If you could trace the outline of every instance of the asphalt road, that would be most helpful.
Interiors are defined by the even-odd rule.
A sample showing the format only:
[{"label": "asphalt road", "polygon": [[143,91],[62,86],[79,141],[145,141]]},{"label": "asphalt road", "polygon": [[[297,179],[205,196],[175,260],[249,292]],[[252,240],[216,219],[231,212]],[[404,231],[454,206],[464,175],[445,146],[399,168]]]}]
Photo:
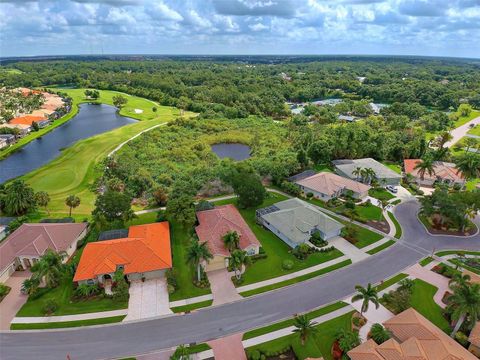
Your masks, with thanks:
[{"label": "asphalt road", "polygon": [[[145,353],[186,343],[201,342],[261,326],[289,317],[296,313],[305,312],[351,295],[356,284],[377,283],[401,271],[435,250],[446,249],[458,249],[480,250],[480,234],[467,238],[429,235],[417,219],[418,204],[414,201],[397,206],[395,213],[403,229],[403,239],[390,248],[363,261],[332,273],[287,287],[224,305],[203,309],[188,315],[156,319],[152,319],[136,322],[67,330],[16,332],[0,332],[0,358],[4,360],[33,358],[37,360],[66,359],[68,354],[71,360],[116,358]],[[475,223],[480,224],[478,216]]]}]

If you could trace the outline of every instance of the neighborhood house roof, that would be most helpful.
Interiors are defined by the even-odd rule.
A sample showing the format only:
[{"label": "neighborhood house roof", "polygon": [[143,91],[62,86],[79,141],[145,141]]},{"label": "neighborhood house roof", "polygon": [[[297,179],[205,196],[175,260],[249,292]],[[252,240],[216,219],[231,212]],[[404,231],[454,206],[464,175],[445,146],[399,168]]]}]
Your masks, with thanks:
[{"label": "neighborhood house roof", "polygon": [[329,233],[338,231],[344,227],[342,224],[327,215],[308,203],[297,198],[293,198],[274,204],[278,210],[260,216],[266,221],[272,225],[283,234],[287,236],[291,240],[296,243],[300,243],[309,239],[311,230],[316,229],[324,233]]},{"label": "neighborhood house roof", "polygon": [[124,266],[124,274],[141,273],[170,268],[172,267],[169,224],[168,222],[162,222],[150,224],[129,227],[128,238],[93,242],[87,244],[82,254],[73,280],[77,281],[93,279],[100,275],[114,273],[119,265]]},{"label": "neighborhood house roof", "polygon": [[37,116],[25,115],[27,116],[23,116],[12,119],[9,123],[12,124],[20,124],[27,125],[31,126],[33,122],[39,122],[47,120],[42,116]]},{"label": "neighborhood house roof", "polygon": [[306,170],[302,172],[294,175],[288,178],[288,181],[292,182],[296,182],[300,180],[302,180],[311,176],[315,175],[317,173],[313,170]]},{"label": "neighborhood house roof", "polygon": [[342,177],[336,174],[325,172],[319,173],[296,182],[297,184],[326,195],[332,196],[345,189],[353,191],[355,193],[364,193],[369,191],[370,186],[361,183],[353,180]]},{"label": "neighborhood house roof", "polygon": [[349,159],[337,160],[333,161],[333,163],[337,169],[344,173],[351,178],[356,178],[356,176],[352,174],[354,170],[358,167],[365,169],[366,168],[370,168],[375,171],[377,178],[382,179],[401,179],[401,175],[392,170],[386,166],[375,160],[371,158],[364,158],[362,159],[355,159],[351,160]]},{"label": "neighborhood house roof", "polygon": [[473,345],[477,347],[480,347],[480,321],[477,321],[475,325],[471,331],[470,334],[469,338],[469,342]]},{"label": "neighborhood house roof", "polygon": [[[464,178],[463,173],[457,169],[455,164],[453,163],[439,161],[435,161],[433,164],[433,168],[434,174],[431,175],[426,171],[424,175],[424,179],[431,180],[435,180],[439,178],[443,180],[448,180],[452,182],[463,182]],[[404,165],[405,173],[411,174],[416,177],[420,177],[418,170],[414,168],[423,161],[420,159],[404,159]]]},{"label": "neighborhood house roof", "polygon": [[87,223],[74,223],[72,224],[23,224],[9,236],[0,244],[0,272],[10,265],[16,257],[21,256],[41,257],[47,249],[52,249],[58,252],[66,251],[87,227]]},{"label": "neighborhood house roof", "polygon": [[201,243],[206,242],[210,250],[213,255],[230,256],[229,252],[225,247],[222,237],[229,231],[236,231],[240,237],[239,248],[243,250],[251,246],[260,246],[260,243],[239,212],[232,204],[218,206],[213,209],[197,212],[197,216],[199,224],[195,229]]},{"label": "neighborhood house roof", "polygon": [[424,317],[412,308],[411,308],[387,320],[383,325],[392,333],[393,337],[380,345],[378,345],[371,339],[348,352],[348,356],[353,360],[406,360],[410,359],[423,360],[475,360],[477,358]]}]

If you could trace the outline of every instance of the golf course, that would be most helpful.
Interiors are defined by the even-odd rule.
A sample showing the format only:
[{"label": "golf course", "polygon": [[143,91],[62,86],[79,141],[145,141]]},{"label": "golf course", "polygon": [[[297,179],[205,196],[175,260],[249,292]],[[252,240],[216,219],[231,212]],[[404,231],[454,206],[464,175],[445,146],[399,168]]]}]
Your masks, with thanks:
[{"label": "golf course", "polygon": [[[154,102],[143,98],[122,94],[128,101],[119,111],[120,115],[133,118],[140,121],[79,141],[61,152],[60,156],[46,165],[23,176],[22,179],[32,186],[35,191],[43,190],[49,193],[51,200],[48,208],[54,216],[63,216],[69,213],[65,202],[66,196],[75,195],[81,199],[81,203],[74,211],[76,215],[89,216],[94,206],[95,195],[91,188],[100,172],[97,166],[107,155],[119,145],[141,132],[154,126],[169,122],[180,115],[180,110],[173,107],[161,106]],[[112,97],[122,93],[101,90],[99,99],[93,101],[85,97],[84,93],[85,89],[65,89],[60,90],[72,97],[73,102],[72,111],[78,112],[78,105],[82,103],[93,102],[113,105]],[[183,116],[194,116],[194,114],[186,112]],[[152,110],[156,106],[156,111]]]}]

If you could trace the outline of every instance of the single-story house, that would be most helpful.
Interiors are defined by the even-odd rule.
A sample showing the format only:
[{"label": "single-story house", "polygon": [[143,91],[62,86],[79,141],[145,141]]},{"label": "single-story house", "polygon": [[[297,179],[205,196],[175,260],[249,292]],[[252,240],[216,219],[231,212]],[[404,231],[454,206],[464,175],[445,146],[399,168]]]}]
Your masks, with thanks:
[{"label": "single-story house", "polygon": [[353,116],[349,115],[340,115],[342,114],[338,115],[338,120],[342,121],[353,122],[357,119]]},{"label": "single-story house", "polygon": [[5,239],[0,244],[0,282],[5,282],[15,270],[21,266],[24,269],[28,269],[37,262],[47,249],[51,249],[57,252],[67,252],[67,258],[71,256],[76,249],[78,242],[87,234],[87,223],[40,223],[32,224],[28,223],[22,225]]},{"label": "single-story house", "polygon": [[405,360],[409,359],[424,360],[479,360],[461,345],[451,338],[435,325],[412,308],[410,308],[384,322],[383,326],[393,334],[391,338],[380,345],[376,344],[374,340],[370,339],[351,350],[347,354],[351,360]]},{"label": "single-story house", "polygon": [[15,142],[15,136],[12,134],[0,134],[0,149],[6,148]]},{"label": "single-story house", "polygon": [[5,127],[3,128],[17,129],[19,130],[19,134],[20,136],[24,136],[28,134],[29,133],[31,129],[31,125],[21,124],[12,124],[8,123],[6,124],[2,124],[1,123],[0,128]]},{"label": "single-story house", "polygon": [[286,179],[290,182],[294,183],[314,175],[318,172],[315,171],[310,169],[309,170],[305,170],[300,173],[293,175]]},{"label": "single-story house", "polygon": [[11,120],[9,123],[15,125],[27,125],[31,126],[35,121],[39,127],[40,129],[46,126],[51,122],[44,116],[26,115],[24,116],[18,117]]},{"label": "single-story house", "polygon": [[471,353],[480,358],[480,321],[477,321],[470,333],[469,338],[470,345],[468,349]]},{"label": "single-story house", "polygon": [[195,229],[201,243],[206,243],[211,253],[214,257],[206,266],[207,271],[217,270],[228,267],[228,257],[230,257],[230,251],[224,246],[223,237],[227,232],[235,231],[239,236],[239,248],[244,251],[249,255],[255,255],[259,253],[260,243],[235,206],[228,204],[229,205],[218,206],[213,209],[196,212],[199,224]]},{"label": "single-story house", "polygon": [[313,233],[319,232],[324,241],[340,235],[344,225],[325,214],[316,207],[304,201],[297,198],[294,198],[276,203],[273,205],[256,211],[256,216],[257,222],[267,228],[291,247],[294,248],[300,244],[309,241]]},{"label": "single-story house", "polygon": [[332,162],[335,167],[336,173],[344,177],[349,178],[353,180],[357,180],[358,178],[354,173],[355,169],[360,168],[364,169],[371,168],[375,172],[376,176],[376,180],[383,186],[390,185],[396,186],[400,184],[402,176],[379,162],[371,158],[365,158],[361,159],[349,159],[335,160]]},{"label": "single-story house", "polygon": [[464,176],[462,172],[457,169],[455,164],[453,163],[438,161],[433,162],[433,174],[431,175],[427,172],[425,172],[423,180],[419,174],[419,170],[414,168],[423,161],[420,159],[404,159],[404,169],[406,174],[410,174],[415,178],[415,182],[420,185],[428,186],[432,186],[436,181],[451,185],[457,184],[463,187],[466,181]]},{"label": "single-story house", "polygon": [[79,262],[73,281],[79,284],[87,284],[104,283],[112,280],[114,273],[121,269],[130,281],[135,280],[162,278],[166,270],[172,267],[169,223],[165,222],[133,226],[129,227],[128,238],[91,242],[86,245]]},{"label": "single-story house", "polygon": [[304,194],[312,193],[315,198],[326,201],[344,194],[349,190],[353,192],[353,198],[362,199],[369,195],[368,193],[370,186],[364,184],[347,178],[342,177],[336,174],[327,172],[322,172],[295,182],[300,188]]}]

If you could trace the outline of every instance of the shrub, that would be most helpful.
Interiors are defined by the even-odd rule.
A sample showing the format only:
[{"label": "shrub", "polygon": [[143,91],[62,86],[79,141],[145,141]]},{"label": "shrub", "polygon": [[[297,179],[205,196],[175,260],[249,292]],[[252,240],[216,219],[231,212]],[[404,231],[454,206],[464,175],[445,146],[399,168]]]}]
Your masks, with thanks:
[{"label": "shrub", "polygon": [[283,181],[280,186],[283,191],[294,196],[298,197],[301,193],[301,192],[300,188],[296,185],[292,183],[287,181]]},{"label": "shrub", "polygon": [[291,270],[293,268],[294,264],[292,260],[291,260],[285,259],[287,260],[283,260],[282,264],[282,268],[285,270]]},{"label": "shrub", "polygon": [[1,299],[9,293],[10,289],[10,287],[8,287],[8,286],[1,283],[0,284],[0,299]]},{"label": "shrub", "polygon": [[[175,292],[178,288],[177,275],[176,270],[172,268],[166,271],[166,278],[169,289],[169,294]],[[172,289],[173,289],[171,292],[170,291]]]},{"label": "shrub", "polygon": [[351,210],[355,209],[355,205],[356,206],[354,202],[352,200],[348,200],[345,202],[345,206],[347,209],[351,209]]},{"label": "shrub", "polygon": [[372,325],[370,332],[370,337],[379,345],[386,341],[390,339],[391,335],[389,331],[384,328],[381,324],[377,323],[376,323]]},{"label": "shrub", "polygon": [[157,212],[156,221],[158,222],[162,222],[167,220],[167,218],[165,210],[160,210]]},{"label": "shrub", "polygon": [[306,195],[307,198],[309,199],[313,198],[314,194],[312,192],[308,192]]},{"label": "shrub", "polygon": [[55,300],[51,299],[48,299],[44,305],[42,309],[45,315],[50,315],[54,313],[58,308],[58,304]]},{"label": "shrub", "polygon": [[455,338],[462,346],[467,347],[469,343],[468,337],[463,333],[463,332],[459,331],[455,334]]},{"label": "shrub", "polygon": [[210,202],[205,200],[201,200],[195,207],[197,212],[198,211],[210,210],[214,208],[214,204],[213,204]]},{"label": "shrub", "polygon": [[306,243],[302,243],[293,249],[292,254],[296,257],[301,260],[303,260],[307,258],[311,250],[309,249],[311,249]]},{"label": "shrub", "polygon": [[260,360],[261,356],[261,353],[257,350],[255,350],[251,353],[250,358],[252,360]]}]

